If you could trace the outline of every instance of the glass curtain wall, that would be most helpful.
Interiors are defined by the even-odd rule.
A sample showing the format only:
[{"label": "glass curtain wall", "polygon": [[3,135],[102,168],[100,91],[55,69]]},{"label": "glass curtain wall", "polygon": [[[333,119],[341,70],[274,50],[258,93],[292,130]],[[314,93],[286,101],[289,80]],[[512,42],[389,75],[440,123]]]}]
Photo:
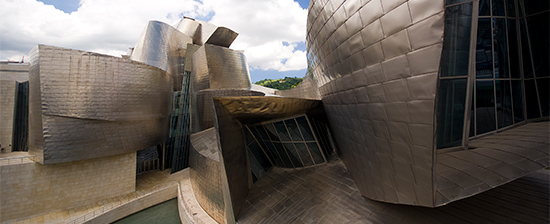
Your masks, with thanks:
[{"label": "glass curtain wall", "polygon": [[[549,36],[550,24],[549,10],[550,0],[482,0],[476,1],[446,0],[445,30],[436,104],[437,128],[437,148],[446,148],[461,145],[467,139],[463,138],[464,128],[470,126],[469,133],[470,137],[491,133],[529,119],[544,117],[549,115],[549,96],[550,40]],[[476,24],[475,39],[469,39],[472,29]],[[468,54],[469,48],[476,46],[473,54]],[[472,10],[477,6],[477,14],[472,15]],[[473,64],[468,65],[469,59],[475,59]],[[463,112],[471,107],[467,114]],[[470,125],[463,125],[468,121]],[[470,26],[473,20],[474,26]]]},{"label": "glass curtain wall", "polygon": [[16,84],[14,106],[13,127],[12,142],[12,151],[28,151],[28,119],[29,95],[29,82],[27,81],[25,82],[17,82]]},{"label": "glass curtain wall", "polygon": [[306,115],[303,115],[282,120],[264,122],[260,124],[248,125],[245,127],[247,146],[253,177],[258,178],[266,171],[273,166],[289,168],[306,167],[326,163],[333,150],[329,141],[329,134],[326,124],[318,120],[310,118]]}]

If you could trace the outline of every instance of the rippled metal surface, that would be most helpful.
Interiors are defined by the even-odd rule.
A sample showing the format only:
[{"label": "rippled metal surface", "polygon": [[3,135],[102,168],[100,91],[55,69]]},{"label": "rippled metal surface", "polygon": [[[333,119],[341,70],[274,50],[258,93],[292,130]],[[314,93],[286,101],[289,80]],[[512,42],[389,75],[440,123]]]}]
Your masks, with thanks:
[{"label": "rippled metal surface", "polygon": [[395,203],[429,206],[434,206],[433,168],[434,164],[433,133],[434,104],[438,70],[443,34],[443,1],[410,0],[406,1],[374,0],[361,2],[352,0],[340,1],[326,1],[316,0],[310,4],[307,30],[308,60],[313,77],[319,88],[342,160],[346,165],[363,195],[372,199]]},{"label": "rippled metal surface", "polygon": [[157,67],[171,74],[174,84],[173,90],[176,91],[181,89],[181,74],[184,72],[180,70],[179,59],[184,57],[187,44],[193,43],[192,36],[189,36],[181,32],[169,25],[158,21],[150,21],[143,32],[135,46],[130,59]]},{"label": "rippled metal surface", "polygon": [[169,74],[155,67],[126,59],[87,52],[43,45],[39,45],[31,53],[29,111],[30,123],[30,151],[38,156],[40,163],[55,163],[102,157],[130,152],[150,147],[162,142],[166,131],[165,126],[171,105],[172,81]]},{"label": "rippled metal surface", "polygon": [[249,71],[245,56],[242,52],[223,47],[207,44],[198,49],[193,56],[193,73],[192,73],[195,92],[205,89],[241,88],[245,89],[251,86]]}]

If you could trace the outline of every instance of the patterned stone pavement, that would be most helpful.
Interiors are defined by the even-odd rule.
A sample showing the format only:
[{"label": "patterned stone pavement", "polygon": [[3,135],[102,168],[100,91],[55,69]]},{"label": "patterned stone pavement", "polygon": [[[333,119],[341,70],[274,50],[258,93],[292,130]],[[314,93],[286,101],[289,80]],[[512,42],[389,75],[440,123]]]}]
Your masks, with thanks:
[{"label": "patterned stone pavement", "polygon": [[362,197],[342,162],[337,156],[333,156],[328,164],[302,169],[290,169],[274,168],[258,181],[255,186],[250,192],[243,209],[237,220],[240,224],[255,223],[549,223],[549,179],[550,171],[546,169],[537,171],[517,180],[469,198],[436,208],[431,208],[392,204],[373,201]]}]

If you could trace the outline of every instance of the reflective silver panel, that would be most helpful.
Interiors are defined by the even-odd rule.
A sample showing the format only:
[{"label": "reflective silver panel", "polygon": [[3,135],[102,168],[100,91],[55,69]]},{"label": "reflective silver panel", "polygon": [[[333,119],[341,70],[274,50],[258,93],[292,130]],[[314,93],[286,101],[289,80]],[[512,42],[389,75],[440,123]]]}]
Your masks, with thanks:
[{"label": "reflective silver panel", "polygon": [[[431,179],[433,167],[433,107],[439,62],[443,37],[443,0],[432,1],[426,13],[417,10],[428,1],[410,0],[330,1],[326,4],[322,1],[313,1],[308,12],[317,14],[308,20],[308,57],[314,81],[318,85],[342,160],[345,163],[363,195],[372,199],[396,203],[433,206],[433,183]],[[355,32],[359,24],[360,29],[358,37]]]},{"label": "reflective silver panel", "polygon": [[169,74],[157,68],[126,59],[86,52],[42,45],[38,45],[32,52],[30,75],[29,106],[30,127],[29,136],[31,153],[37,155],[39,162],[48,164],[109,156],[139,150],[153,146],[162,142],[166,131],[165,127],[171,104],[171,91],[172,81]]}]

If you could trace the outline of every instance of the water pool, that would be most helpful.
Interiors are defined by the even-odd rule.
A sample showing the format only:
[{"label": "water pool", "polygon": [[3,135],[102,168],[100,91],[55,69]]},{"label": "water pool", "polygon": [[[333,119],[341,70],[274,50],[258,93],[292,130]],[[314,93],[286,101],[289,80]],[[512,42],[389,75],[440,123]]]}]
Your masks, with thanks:
[{"label": "water pool", "polygon": [[181,224],[179,216],[178,209],[177,199],[172,199],[165,202],[155,205],[123,218],[112,223],[115,224]]}]

